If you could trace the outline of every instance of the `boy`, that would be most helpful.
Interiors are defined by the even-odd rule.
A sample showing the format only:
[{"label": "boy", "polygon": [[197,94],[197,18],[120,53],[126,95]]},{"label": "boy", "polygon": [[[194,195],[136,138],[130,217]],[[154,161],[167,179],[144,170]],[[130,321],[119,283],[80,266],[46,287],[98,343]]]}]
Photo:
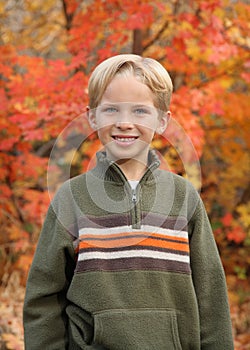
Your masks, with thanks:
[{"label": "boy", "polygon": [[97,153],[97,163],[95,168],[66,182],[59,190],[49,208],[29,276],[24,309],[24,322],[26,350],[97,349],[122,350],[232,350],[233,346],[225,280],[224,274],[205,210],[200,198],[190,183],[181,177],[159,169],[159,159],[149,148],[155,132],[161,133],[165,130],[170,114],[168,110],[172,91],[172,83],[166,70],[155,60],[134,55],[118,55],[103,62],[94,70],[89,82],[89,105],[87,111],[90,124],[97,132],[105,151]]}]

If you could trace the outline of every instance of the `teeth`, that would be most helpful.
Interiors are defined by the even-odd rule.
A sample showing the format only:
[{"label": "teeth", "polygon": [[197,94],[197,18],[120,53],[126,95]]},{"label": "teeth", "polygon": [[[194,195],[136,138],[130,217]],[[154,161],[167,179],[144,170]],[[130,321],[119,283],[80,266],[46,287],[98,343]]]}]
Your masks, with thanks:
[{"label": "teeth", "polygon": [[137,138],[132,137],[128,138],[130,137],[123,138],[119,137],[115,137],[116,140],[122,142],[130,142],[135,140]]}]

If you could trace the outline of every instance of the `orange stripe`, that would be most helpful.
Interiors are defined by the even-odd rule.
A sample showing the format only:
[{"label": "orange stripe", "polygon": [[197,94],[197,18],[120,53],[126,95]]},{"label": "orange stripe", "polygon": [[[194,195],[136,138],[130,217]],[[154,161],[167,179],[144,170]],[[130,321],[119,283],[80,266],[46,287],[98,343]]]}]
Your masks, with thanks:
[{"label": "orange stripe", "polygon": [[128,238],[113,240],[105,240],[107,241],[99,240],[92,240],[88,243],[85,241],[80,242],[79,246],[80,248],[81,249],[97,247],[108,248],[115,248],[128,246],[137,245],[142,241],[144,242],[145,240],[145,238],[139,237],[130,237],[132,238]]},{"label": "orange stripe", "polygon": [[144,239],[140,237],[133,237],[129,238],[125,238],[125,239],[101,241],[102,240],[93,240],[90,242],[83,241],[79,243],[79,248],[82,249],[97,247],[110,248],[115,248],[129,246],[133,245],[142,246],[149,246],[164,248],[189,252],[189,247],[188,245],[175,242],[172,242],[160,240],[156,240],[153,238],[148,238]]},{"label": "orange stripe", "polygon": [[189,252],[189,246],[187,245],[182,244],[174,242],[164,241],[159,240],[155,240],[151,238],[149,238],[138,244],[139,246],[143,245],[156,247],[163,248],[171,249],[176,250],[182,251]]},{"label": "orange stripe", "polygon": [[164,238],[177,241],[181,242],[188,243],[188,238],[181,237],[175,236],[166,235],[160,234],[153,234],[151,235],[150,236],[150,237],[163,238]]}]

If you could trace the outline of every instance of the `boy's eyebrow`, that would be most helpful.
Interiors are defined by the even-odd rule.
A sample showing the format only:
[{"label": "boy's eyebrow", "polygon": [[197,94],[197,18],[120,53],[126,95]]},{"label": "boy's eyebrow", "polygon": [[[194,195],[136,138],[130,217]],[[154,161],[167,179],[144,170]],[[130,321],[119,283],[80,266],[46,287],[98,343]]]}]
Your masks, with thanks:
[{"label": "boy's eyebrow", "polygon": [[116,105],[120,103],[118,102],[104,102],[106,103],[104,103],[100,104],[105,106],[106,105]]},{"label": "boy's eyebrow", "polygon": [[153,105],[144,103],[145,104],[139,103],[141,104],[133,104],[133,107],[147,107],[154,108],[154,106]]},{"label": "boy's eyebrow", "polygon": [[120,106],[128,104],[132,106],[133,107],[149,107],[154,108],[154,106],[150,104],[143,103],[127,102],[105,102],[102,104],[99,105],[102,106],[111,106],[109,105],[113,106],[122,105]]},{"label": "boy's eyebrow", "polygon": [[104,102],[106,103],[99,104],[98,108],[99,107],[112,106],[116,106],[120,104],[119,102],[115,103],[111,102]]}]

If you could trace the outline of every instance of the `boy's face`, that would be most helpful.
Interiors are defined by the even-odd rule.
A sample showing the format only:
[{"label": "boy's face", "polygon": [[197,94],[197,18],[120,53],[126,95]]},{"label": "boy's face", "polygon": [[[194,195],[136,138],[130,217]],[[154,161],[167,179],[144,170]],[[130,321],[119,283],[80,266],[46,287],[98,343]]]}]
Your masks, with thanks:
[{"label": "boy's face", "polygon": [[95,112],[89,111],[89,118],[91,126],[97,130],[99,138],[105,148],[108,158],[115,161],[133,159],[142,162],[146,165],[149,148],[155,132],[161,133],[165,130],[167,121],[167,114],[159,119],[157,110],[154,105],[154,96],[149,87],[136,79],[133,75],[124,77],[125,76],[117,75],[108,86]]}]

